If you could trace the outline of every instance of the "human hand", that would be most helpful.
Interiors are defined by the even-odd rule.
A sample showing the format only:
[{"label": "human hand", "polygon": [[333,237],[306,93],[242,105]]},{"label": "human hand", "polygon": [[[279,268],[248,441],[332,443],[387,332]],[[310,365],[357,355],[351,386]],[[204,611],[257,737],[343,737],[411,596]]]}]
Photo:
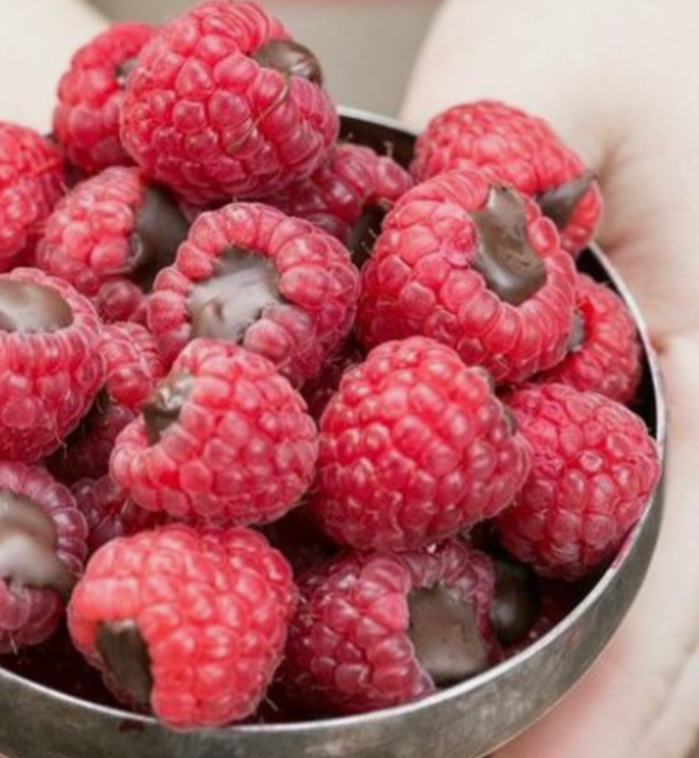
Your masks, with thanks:
[{"label": "human hand", "polygon": [[625,277],[647,317],[661,361],[672,414],[666,512],[659,546],[647,580],[624,625],[589,676],[539,723],[497,753],[497,758],[674,758],[687,755],[699,731],[699,592],[699,562],[693,558],[699,526],[699,469],[695,461],[699,438],[699,398],[695,384],[699,371],[699,255],[696,250],[696,216],[699,209],[699,100],[691,94],[699,91],[695,36],[699,23],[699,7],[686,0],[655,3],[650,0],[590,0],[575,4],[549,0],[450,0],[446,0],[418,63],[404,111],[405,120],[419,127],[445,107],[469,100],[495,97],[544,117],[598,174],[606,202],[606,216],[598,238]]}]

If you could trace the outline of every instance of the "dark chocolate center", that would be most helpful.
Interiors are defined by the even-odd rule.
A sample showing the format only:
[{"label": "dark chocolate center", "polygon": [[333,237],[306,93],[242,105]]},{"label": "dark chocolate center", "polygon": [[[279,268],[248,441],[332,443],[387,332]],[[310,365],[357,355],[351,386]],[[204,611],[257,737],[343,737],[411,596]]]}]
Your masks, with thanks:
[{"label": "dark chocolate center", "polygon": [[527,235],[525,206],[521,197],[508,187],[494,186],[491,190],[485,207],[471,214],[478,231],[479,240],[474,266],[483,276],[489,288],[502,300],[513,305],[519,305],[539,290],[546,283],[546,268],[529,243]]},{"label": "dark chocolate center", "polygon": [[25,496],[6,490],[0,490],[0,577],[8,581],[12,589],[19,589],[25,587],[54,589],[62,595],[67,597],[75,582],[76,578],[59,558],[56,552],[57,544],[57,535],[54,523],[50,515],[38,504]]},{"label": "dark chocolate center", "polygon": [[191,338],[207,337],[236,342],[242,341],[247,328],[258,319],[265,306],[284,301],[278,290],[278,273],[272,261],[265,256],[237,247],[230,247],[217,260],[211,277],[196,284],[190,293],[187,305],[191,318],[192,327]]},{"label": "dark chocolate center", "polygon": [[535,575],[525,566],[512,560],[496,559],[496,578],[495,595],[491,611],[491,617],[496,635],[502,644],[509,645],[522,638],[532,627],[539,616],[540,606],[539,590]]},{"label": "dark chocolate center", "polygon": [[121,88],[125,88],[129,75],[134,71],[138,64],[138,58],[136,55],[125,60],[115,68],[115,75],[117,83]]},{"label": "dark chocolate center", "polygon": [[194,382],[192,375],[187,372],[179,372],[170,375],[160,382],[142,405],[141,410],[144,416],[147,436],[150,445],[154,445],[159,442],[164,431],[179,420],[181,411],[191,392]]},{"label": "dark chocolate center", "polygon": [[271,40],[254,51],[250,56],[263,67],[276,70],[283,74],[299,76],[308,80],[318,85],[322,85],[323,81],[322,69],[317,58],[311,50],[296,42],[289,40]]},{"label": "dark chocolate center", "polygon": [[488,667],[488,650],[478,628],[472,606],[463,599],[457,590],[438,583],[432,587],[413,590],[408,597],[410,616],[409,636],[414,646],[416,655],[421,665],[432,677],[436,685],[442,687],[456,684]]},{"label": "dark chocolate center", "polygon": [[578,177],[546,191],[538,196],[537,201],[544,215],[553,221],[559,230],[563,230],[569,223],[579,203],[590,188],[595,178],[594,173],[586,171]]},{"label": "dark chocolate center", "polygon": [[40,332],[54,332],[71,325],[73,321],[72,309],[58,292],[51,288],[28,282],[5,279],[0,282],[0,329],[9,332],[35,333]]},{"label": "dark chocolate center", "polygon": [[97,633],[97,648],[115,679],[131,697],[134,703],[141,706],[149,705],[153,681],[148,650],[136,624],[128,619],[123,621],[103,622],[99,625]]},{"label": "dark chocolate center", "polygon": [[568,352],[571,353],[580,349],[584,344],[586,340],[586,332],[584,319],[580,314],[576,312],[573,317],[571,332],[568,343]]},{"label": "dark chocolate center", "polygon": [[179,246],[187,236],[189,225],[179,208],[167,191],[155,184],[148,188],[143,205],[137,212],[133,231],[130,238],[131,256],[127,270],[120,273],[125,273],[146,292],[150,291],[155,277],[161,269],[172,264]]}]

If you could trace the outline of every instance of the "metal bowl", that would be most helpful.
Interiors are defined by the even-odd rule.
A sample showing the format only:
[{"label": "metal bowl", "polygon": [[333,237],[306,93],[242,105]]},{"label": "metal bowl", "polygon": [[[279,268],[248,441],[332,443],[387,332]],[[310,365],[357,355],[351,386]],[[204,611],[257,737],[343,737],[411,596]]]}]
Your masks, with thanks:
[{"label": "metal bowl", "polygon": [[[661,521],[662,479],[643,517],[626,540],[616,559],[572,612],[550,632],[521,653],[478,676],[412,704],[363,715],[303,723],[240,726],[223,729],[177,732],[165,727],[153,719],[71,696],[0,667],[0,751],[13,758],[124,758],[341,758],[475,758],[485,755],[539,718],[589,669],[623,619],[642,582],[653,553]],[[626,286],[599,249],[591,248],[580,259],[581,267],[596,278],[607,282],[621,294],[633,314],[643,343],[644,374],[637,408],[657,441],[664,464],[666,419],[662,383],[643,319]],[[398,161],[408,164],[415,136],[395,122],[346,109],[343,113],[344,137],[390,152]]]}]

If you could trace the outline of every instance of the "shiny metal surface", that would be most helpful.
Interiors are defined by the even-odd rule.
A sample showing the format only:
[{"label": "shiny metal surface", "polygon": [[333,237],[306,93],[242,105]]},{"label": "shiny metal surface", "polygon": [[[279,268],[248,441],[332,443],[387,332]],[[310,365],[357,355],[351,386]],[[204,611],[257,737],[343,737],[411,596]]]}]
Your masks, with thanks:
[{"label": "shiny metal surface", "polygon": [[[70,697],[0,668],[0,751],[12,758],[474,758],[484,755],[540,717],[585,673],[618,627],[641,584],[652,555],[660,525],[663,495],[662,480],[641,522],[628,537],[618,557],[585,598],[567,618],[523,653],[468,681],[410,705],[366,715],[308,723],[240,727],[180,733],[164,728],[152,719]],[[635,316],[644,345],[644,376],[637,411],[644,417],[665,461],[666,412],[661,379],[643,320],[628,290],[599,249],[586,251],[580,265],[597,278],[609,281],[623,296]],[[350,138],[382,148],[389,142],[397,159],[408,161],[414,136],[393,122],[345,110],[344,131]]]}]

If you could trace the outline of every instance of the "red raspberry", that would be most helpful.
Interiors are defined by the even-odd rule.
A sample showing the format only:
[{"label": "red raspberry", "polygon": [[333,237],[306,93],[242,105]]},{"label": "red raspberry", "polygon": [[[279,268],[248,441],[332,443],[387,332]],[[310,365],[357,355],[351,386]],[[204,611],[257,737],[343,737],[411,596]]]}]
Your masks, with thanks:
[{"label": "red raspberry", "polygon": [[540,575],[564,579],[577,579],[614,554],[629,530],[639,519],[659,478],[660,470],[657,449],[642,420],[622,405],[596,393],[583,393],[563,384],[527,385],[505,398],[516,417],[521,434],[530,442],[534,458],[531,473],[514,502],[498,519],[498,528],[503,545],[514,557],[533,566]]},{"label": "red raspberry", "polygon": [[148,182],[137,168],[113,167],[78,185],[58,205],[46,224],[46,231],[37,251],[38,264],[45,270],[68,281],[81,292],[91,298],[104,319],[110,321],[128,320],[139,317],[154,278],[160,269],[172,263],[178,246],[186,236],[188,225],[175,203],[162,188]]},{"label": "red raspberry", "polygon": [[13,257],[22,255],[26,263],[31,264],[35,243],[42,234],[44,222],[63,193],[64,183],[63,159],[56,146],[29,128],[0,121],[0,271],[4,271],[14,265]]},{"label": "red raspberry", "polygon": [[266,198],[264,202],[279,208],[289,215],[309,220],[334,236],[353,251],[353,256],[359,265],[367,258],[367,251],[362,247],[367,226],[371,227],[375,216],[382,218],[397,200],[414,185],[409,173],[388,156],[379,156],[372,148],[347,143],[337,145],[309,179],[291,186],[272,196]]},{"label": "red raspberry", "polygon": [[315,715],[356,713],[394,706],[424,697],[440,687],[456,683],[486,668],[491,660],[490,643],[492,636],[488,613],[493,594],[494,572],[490,558],[453,540],[425,552],[399,555],[380,552],[344,555],[300,578],[300,607],[291,624],[285,660],[280,671],[282,685],[290,701],[303,706]]},{"label": "red raspberry", "polygon": [[322,73],[318,62],[310,51],[293,41],[284,26],[253,3],[212,0],[202,3],[165,26],[141,51],[138,65],[128,80],[122,115],[122,139],[129,153],[157,179],[167,184],[188,200],[201,205],[234,197],[262,196],[310,175],[338,134],[339,122],[335,107],[322,87]]},{"label": "red raspberry", "polygon": [[362,549],[410,550],[436,541],[478,521],[495,516],[508,505],[526,477],[530,463],[527,445],[513,428],[482,369],[465,367],[454,350],[423,337],[383,344],[371,352],[364,363],[344,374],[339,391],[324,411],[320,424],[321,433],[317,491],[312,507],[329,535],[340,542]]},{"label": "red raspberry", "polygon": [[0,594],[0,652],[14,652],[22,646],[38,644],[48,638],[57,627],[64,607],[64,601],[81,571],[86,553],[86,523],[68,489],[54,481],[45,470],[18,463],[0,462]]},{"label": "red raspberry", "polygon": [[0,460],[36,461],[57,449],[64,437],[75,428],[92,403],[103,381],[103,364],[99,353],[100,325],[92,305],[64,281],[46,275],[35,269],[19,268],[0,276]]},{"label": "red raspberry", "polygon": [[90,555],[104,544],[117,537],[128,536],[162,525],[164,521],[163,516],[138,507],[123,489],[116,485],[108,475],[97,479],[81,479],[71,487],[78,508],[86,518],[89,534],[88,532],[87,544]]},{"label": "red raspberry", "polygon": [[233,524],[264,523],[275,520],[292,508],[311,483],[318,449],[317,431],[302,398],[266,359],[228,342],[201,339],[193,342],[182,352],[169,373],[142,407],[143,415],[126,427],[117,440],[110,465],[113,477],[142,508],[167,512],[173,516]]},{"label": "red raspberry", "polygon": [[536,381],[558,382],[570,385],[579,390],[596,392],[624,404],[633,399],[641,377],[641,349],[633,319],[621,298],[607,286],[596,282],[586,275],[579,275],[577,282],[577,323],[573,331],[573,344],[567,356],[561,363],[538,377]]},{"label": "red raspberry", "polygon": [[250,715],[261,700],[281,658],[287,634],[288,621],[295,608],[296,594],[289,566],[261,535],[246,529],[200,533],[180,524],[110,541],[94,554],[73,594],[68,611],[69,630],[75,644],[91,664],[102,671],[106,684],[122,699],[140,708],[150,706],[157,717],[173,727],[221,726]]},{"label": "red raspberry", "polygon": [[153,27],[140,23],[125,23],[113,25],[78,50],[72,58],[70,68],[59,81],[58,102],[53,114],[53,131],[71,162],[91,175],[109,166],[134,163],[122,147],[119,132],[119,120],[126,80],[131,69],[135,66],[138,53],[154,33]]},{"label": "red raspberry", "polygon": [[320,373],[326,359],[339,347],[352,326],[359,292],[359,277],[346,249],[338,241],[309,222],[289,217],[274,208],[260,204],[232,203],[217,211],[202,214],[191,227],[188,240],[180,247],[175,264],[159,273],[148,309],[148,322],[166,360],[172,360],[192,337],[209,337],[239,342],[247,349],[265,356],[296,384]]},{"label": "red raspberry", "polygon": [[563,248],[576,255],[589,243],[602,214],[602,200],[598,185],[579,157],[562,142],[545,121],[502,103],[488,100],[454,106],[434,118],[417,141],[412,171],[420,181],[453,169],[480,169],[489,179],[510,184],[522,193],[538,201],[547,215],[558,225]]},{"label": "red raspberry", "polygon": [[565,353],[573,322],[575,271],[571,258],[561,250],[552,223],[540,215],[533,202],[500,185],[491,185],[477,172],[464,171],[436,176],[405,194],[387,216],[372,255],[362,272],[362,289],[357,320],[358,335],[367,348],[389,340],[422,334],[454,347],[467,365],[484,365],[498,382],[517,382],[560,361]]}]

